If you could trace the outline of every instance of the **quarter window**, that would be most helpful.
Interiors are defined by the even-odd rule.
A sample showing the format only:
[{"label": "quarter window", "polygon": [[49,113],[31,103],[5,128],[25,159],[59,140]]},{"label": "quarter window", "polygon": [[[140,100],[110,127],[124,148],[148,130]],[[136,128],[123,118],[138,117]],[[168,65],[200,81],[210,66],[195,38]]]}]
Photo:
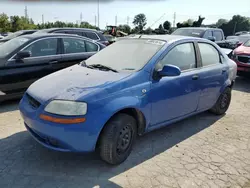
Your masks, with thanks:
[{"label": "quarter window", "polygon": [[182,71],[195,68],[196,67],[196,63],[195,52],[193,43],[186,43],[175,46],[172,50],[168,52],[168,53],[160,62],[157,66],[158,66],[157,69],[161,68],[165,65],[169,64],[174,65],[180,68]]},{"label": "quarter window", "polygon": [[31,53],[31,57],[47,56],[52,55],[56,55],[57,53],[57,38],[50,38],[46,39],[40,40],[32,44],[23,50],[24,51],[30,51]]},{"label": "quarter window", "polygon": [[220,57],[218,52],[215,48],[215,47],[210,44],[204,43],[198,43],[198,44],[200,51],[202,63],[203,66],[206,66],[220,63]]}]

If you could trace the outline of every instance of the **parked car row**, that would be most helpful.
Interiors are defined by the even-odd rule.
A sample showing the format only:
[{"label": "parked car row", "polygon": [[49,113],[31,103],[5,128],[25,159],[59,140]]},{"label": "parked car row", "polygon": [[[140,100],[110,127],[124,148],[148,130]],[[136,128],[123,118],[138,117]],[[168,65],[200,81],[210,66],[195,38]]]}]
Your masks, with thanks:
[{"label": "parked car row", "polygon": [[93,29],[79,28],[49,28],[51,29],[33,30],[24,30],[18,31],[9,35],[1,40],[0,39],[0,44],[5,42],[16,37],[24,35],[33,34],[31,33],[38,34],[53,33],[70,34],[77,35],[89,38],[96,41],[101,43],[105,45],[108,45],[109,43],[107,39],[103,36],[102,32]]},{"label": "parked car row", "polygon": [[12,98],[20,97],[32,83],[38,79],[51,73],[78,63],[89,58],[91,56],[105,47],[106,46],[102,44],[85,37],[81,37],[77,35],[57,34],[53,34],[39,33],[41,34],[24,35],[8,41],[0,45],[0,101]]}]

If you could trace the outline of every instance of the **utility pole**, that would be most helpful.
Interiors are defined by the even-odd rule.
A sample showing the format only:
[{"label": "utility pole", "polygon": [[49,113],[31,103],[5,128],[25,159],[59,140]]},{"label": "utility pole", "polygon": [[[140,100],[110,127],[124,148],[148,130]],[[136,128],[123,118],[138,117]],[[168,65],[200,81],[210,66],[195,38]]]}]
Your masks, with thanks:
[{"label": "utility pole", "polygon": [[42,24],[44,24],[44,15],[42,13]]},{"label": "utility pole", "polygon": [[171,27],[175,27],[176,21],[176,12],[174,12],[173,22],[173,26]]},{"label": "utility pole", "polygon": [[115,17],[115,26],[117,26],[117,14]]},{"label": "utility pole", "polygon": [[237,22],[236,20],[234,27],[233,34],[235,34],[237,23]]},{"label": "utility pole", "polygon": [[127,25],[129,25],[129,15],[127,18]]},{"label": "utility pole", "polygon": [[98,2],[97,9],[98,9],[97,12],[98,26],[99,29],[100,27],[100,21],[99,23],[100,19],[100,11],[99,13],[100,9],[99,8],[100,0],[96,0],[98,1],[97,4]]},{"label": "utility pole", "polygon": [[81,12],[80,15],[80,24],[82,21],[82,17],[83,17]]},{"label": "utility pole", "polygon": [[24,9],[25,17],[27,20],[28,18],[28,13],[27,6],[25,6],[25,11]]}]

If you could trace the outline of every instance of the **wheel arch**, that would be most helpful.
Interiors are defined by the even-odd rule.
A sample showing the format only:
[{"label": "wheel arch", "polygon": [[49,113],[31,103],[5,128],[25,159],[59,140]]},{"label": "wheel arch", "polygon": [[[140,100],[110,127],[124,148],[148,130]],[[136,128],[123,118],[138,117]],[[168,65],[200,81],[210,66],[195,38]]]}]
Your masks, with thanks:
[{"label": "wheel arch", "polygon": [[146,120],[145,116],[142,111],[134,107],[126,107],[122,109],[120,109],[113,114],[106,122],[99,134],[98,137],[95,148],[97,149],[99,145],[100,141],[100,138],[106,125],[107,125],[110,120],[118,114],[122,114],[121,113],[130,115],[131,116],[136,120],[137,128],[137,134],[139,135],[143,135],[145,133],[146,127]]}]

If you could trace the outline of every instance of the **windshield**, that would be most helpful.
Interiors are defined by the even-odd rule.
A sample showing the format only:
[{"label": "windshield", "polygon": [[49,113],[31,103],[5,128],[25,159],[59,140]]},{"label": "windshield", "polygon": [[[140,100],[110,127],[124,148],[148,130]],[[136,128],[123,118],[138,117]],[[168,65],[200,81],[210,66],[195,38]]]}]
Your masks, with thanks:
[{"label": "windshield", "polygon": [[15,32],[11,34],[10,34],[3,39],[5,39],[9,40],[21,35],[23,32],[22,31],[19,31]]},{"label": "windshield", "polygon": [[22,45],[30,39],[23,37],[18,37],[13,39],[12,39],[0,45],[0,58],[1,58],[5,57],[11,53],[16,49]]},{"label": "windshield", "polygon": [[247,40],[243,45],[243,46],[248,47],[250,47],[250,40]]},{"label": "windshield", "polygon": [[125,71],[123,70],[132,71],[136,71],[141,69],[154,55],[165,43],[165,42],[157,40],[139,39],[129,39],[127,40],[122,40],[115,43],[106,48],[105,48],[96,54],[85,61],[86,65],[88,66],[96,64],[100,64],[109,67],[118,71]]},{"label": "windshield", "polygon": [[171,34],[173,35],[177,35],[188,36],[197,37],[201,37],[201,36],[204,31],[205,30],[199,29],[195,29],[189,28],[191,29],[178,29]]}]

